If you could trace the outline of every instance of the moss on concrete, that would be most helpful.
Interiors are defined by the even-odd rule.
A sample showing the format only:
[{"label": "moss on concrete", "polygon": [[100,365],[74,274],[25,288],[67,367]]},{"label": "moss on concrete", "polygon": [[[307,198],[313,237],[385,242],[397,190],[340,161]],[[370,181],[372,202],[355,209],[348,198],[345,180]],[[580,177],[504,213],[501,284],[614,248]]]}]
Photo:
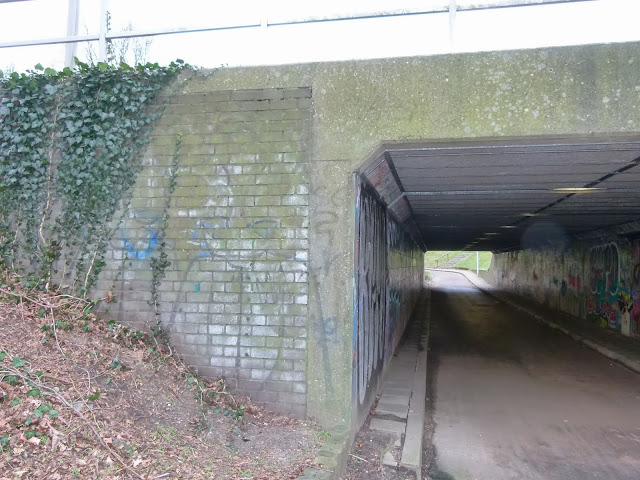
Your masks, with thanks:
[{"label": "moss on concrete", "polygon": [[[183,76],[166,96],[190,94],[195,103],[200,93],[214,100],[251,100],[251,92],[242,92],[242,98],[232,98],[230,91],[272,88],[281,89],[311,88],[313,93],[309,129],[311,135],[309,217],[309,277],[308,412],[326,425],[350,424],[351,368],[352,363],[354,187],[351,175],[381,143],[397,141],[434,141],[452,139],[608,134],[640,132],[640,43],[570,47],[507,52],[481,53],[332,63],[210,70]],[[196,143],[188,146],[193,154],[208,155],[212,164],[227,165],[232,157],[239,163],[251,162],[236,151],[239,145],[218,146],[215,151]],[[220,125],[217,135],[226,135],[224,111],[218,117],[186,105],[183,113],[195,123]],[[270,192],[272,185],[246,186],[229,184],[218,189],[263,189],[255,195],[284,195],[288,192]],[[161,159],[170,153],[157,141],[152,153]],[[170,132],[177,119],[165,117],[160,123]],[[250,112],[237,112],[232,121],[242,122]],[[189,133],[200,135],[197,125]],[[190,156],[182,164],[189,165]]]}]

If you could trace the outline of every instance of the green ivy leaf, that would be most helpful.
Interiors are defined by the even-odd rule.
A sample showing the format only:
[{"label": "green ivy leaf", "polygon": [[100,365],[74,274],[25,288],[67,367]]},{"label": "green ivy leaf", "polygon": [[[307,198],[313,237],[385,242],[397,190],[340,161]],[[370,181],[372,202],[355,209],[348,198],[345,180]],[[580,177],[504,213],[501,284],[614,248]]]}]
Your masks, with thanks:
[{"label": "green ivy leaf", "polygon": [[[50,284],[60,258],[59,245],[65,244],[78,258],[68,265],[77,272],[75,291],[85,296],[105,265],[104,253],[113,234],[109,224],[120,207],[122,198],[133,185],[141,166],[139,162],[147,142],[152,122],[160,116],[161,111],[148,108],[155,96],[171,77],[180,70],[176,62],[164,68],[152,63],[134,68],[123,63],[118,69],[103,63],[91,67],[75,58],[75,69],[67,68],[58,73],[52,69],[44,69],[46,77],[41,74],[42,66],[26,74],[13,73],[7,78],[0,78],[0,180],[0,254],[27,267],[33,274],[25,283],[31,288],[40,288]],[[54,202],[61,207],[54,219],[48,214],[46,192],[52,192]],[[155,265],[161,271],[165,261],[158,260]],[[42,232],[46,232],[43,244],[39,240]],[[51,158],[55,158],[56,164],[50,166]]]},{"label": "green ivy leaf", "polygon": [[81,61],[76,57],[74,57],[74,61],[75,65],[79,67],[82,70],[86,70],[88,69],[88,65],[85,63]]},{"label": "green ivy leaf", "polygon": [[23,367],[26,363],[26,361],[18,357],[14,357],[12,361],[12,365],[17,368]]}]

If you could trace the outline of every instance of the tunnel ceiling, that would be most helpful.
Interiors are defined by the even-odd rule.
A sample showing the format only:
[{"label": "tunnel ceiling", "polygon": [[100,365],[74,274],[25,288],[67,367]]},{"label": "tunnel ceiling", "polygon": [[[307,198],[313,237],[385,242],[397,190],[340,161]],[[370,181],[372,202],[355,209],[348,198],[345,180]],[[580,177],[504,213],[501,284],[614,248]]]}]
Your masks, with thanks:
[{"label": "tunnel ceiling", "polygon": [[359,171],[375,189],[391,211],[430,250],[484,250],[501,251],[542,246],[565,241],[571,237],[587,236],[593,232],[608,228],[631,228],[640,216],[640,137],[620,139],[559,139],[484,141],[458,143],[384,144]]}]

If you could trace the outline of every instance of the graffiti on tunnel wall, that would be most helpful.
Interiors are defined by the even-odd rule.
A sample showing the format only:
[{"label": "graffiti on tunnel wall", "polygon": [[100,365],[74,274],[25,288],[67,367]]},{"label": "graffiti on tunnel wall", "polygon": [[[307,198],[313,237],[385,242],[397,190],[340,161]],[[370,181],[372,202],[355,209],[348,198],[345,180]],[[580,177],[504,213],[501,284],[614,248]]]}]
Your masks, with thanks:
[{"label": "graffiti on tunnel wall", "polygon": [[588,308],[589,312],[598,316],[604,324],[618,329],[621,324],[621,313],[617,307],[618,302],[624,303],[624,292],[620,291],[620,258],[618,245],[613,242],[593,247],[589,250],[588,263],[590,267],[590,292]]},{"label": "graffiti on tunnel wall", "polygon": [[[630,240],[616,236],[614,241],[592,246],[576,245],[567,251],[521,251],[498,255],[495,260],[494,281],[505,288],[513,289],[524,295],[529,295],[550,306],[596,323],[604,327],[614,329],[625,335],[640,339],[640,240]],[[532,271],[543,281],[531,280]]]},{"label": "graffiti on tunnel wall", "polygon": [[589,264],[591,268],[591,293],[603,298],[608,295],[615,295],[618,290],[620,279],[620,266],[619,249],[616,243],[611,242],[603,245],[592,247],[589,252]]},{"label": "graffiti on tunnel wall", "polygon": [[361,184],[358,188],[356,206],[355,266],[356,270],[356,303],[354,311],[354,348],[353,373],[354,383],[353,392],[359,408],[367,408],[375,389],[378,378],[393,352],[408,321],[422,285],[423,253],[398,222],[389,215],[385,206],[375,196],[371,187]]},{"label": "graffiti on tunnel wall", "polygon": [[357,296],[357,314],[355,328],[355,352],[356,356],[355,369],[356,386],[359,405],[364,404],[368,386],[373,376],[378,374],[383,365],[384,355],[384,340],[387,335],[385,320],[387,308],[387,264],[386,239],[387,220],[385,207],[373,195],[367,187],[361,187],[358,197],[358,218],[356,246],[357,250],[356,255],[358,281]]},{"label": "graffiti on tunnel wall", "polygon": [[620,246],[615,243],[609,243],[592,248],[589,252],[590,280],[590,289],[587,295],[587,307],[588,315],[598,320],[601,325],[616,329],[627,335],[634,336],[640,336],[640,286],[636,278],[636,267],[640,273],[640,243],[634,243]]}]

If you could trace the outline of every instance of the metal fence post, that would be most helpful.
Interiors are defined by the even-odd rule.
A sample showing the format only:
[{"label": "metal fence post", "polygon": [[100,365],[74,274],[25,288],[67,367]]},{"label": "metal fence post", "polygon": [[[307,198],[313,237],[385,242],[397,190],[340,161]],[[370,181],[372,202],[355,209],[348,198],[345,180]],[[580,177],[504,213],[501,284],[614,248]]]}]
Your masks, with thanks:
[{"label": "metal fence post", "polygon": [[107,0],[101,0],[100,2],[99,23],[99,36],[98,61],[103,62],[107,62]]},{"label": "metal fence post", "polygon": [[[68,7],[67,32],[67,37],[74,37],[78,35],[79,9],[79,0],[69,0]],[[75,42],[65,44],[65,66],[70,67],[74,66],[74,59],[77,55],[77,43]]]}]

